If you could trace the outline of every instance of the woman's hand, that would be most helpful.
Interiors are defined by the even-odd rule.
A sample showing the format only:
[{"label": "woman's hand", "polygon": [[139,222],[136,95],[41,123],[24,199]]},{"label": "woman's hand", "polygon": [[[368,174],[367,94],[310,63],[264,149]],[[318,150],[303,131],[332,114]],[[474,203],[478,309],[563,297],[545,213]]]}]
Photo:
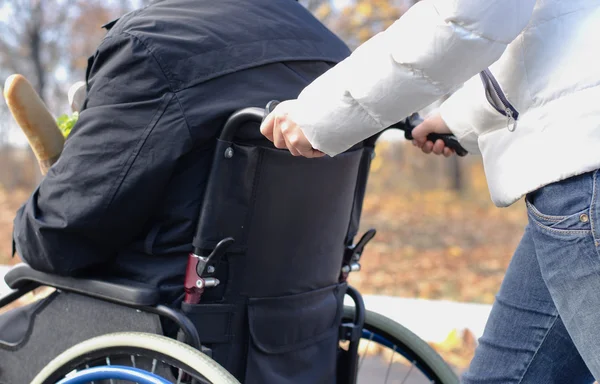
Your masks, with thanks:
[{"label": "woman's hand", "polygon": [[297,100],[288,100],[280,103],[264,120],[260,128],[261,133],[274,144],[276,148],[283,149],[288,149],[293,156],[303,156],[309,158],[323,157],[324,153],[314,149],[299,126],[292,120],[291,113],[296,105]]},{"label": "woman's hand", "polygon": [[446,158],[450,156],[456,151],[446,146],[443,140],[439,139],[434,143],[428,140],[427,137],[430,133],[447,134],[453,134],[439,114],[437,114],[424,120],[423,122],[413,129],[412,133],[413,139],[413,144],[427,154],[432,153],[439,155],[443,154]]}]

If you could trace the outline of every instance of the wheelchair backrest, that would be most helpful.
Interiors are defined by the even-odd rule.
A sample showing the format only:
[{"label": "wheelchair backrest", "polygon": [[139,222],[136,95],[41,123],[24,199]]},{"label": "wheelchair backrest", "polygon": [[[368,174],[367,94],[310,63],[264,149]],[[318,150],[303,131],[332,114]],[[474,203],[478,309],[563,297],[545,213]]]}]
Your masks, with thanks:
[{"label": "wheelchair backrest", "polygon": [[239,254],[245,261],[239,291],[250,296],[270,296],[305,292],[337,283],[345,247],[351,243],[357,231],[373,146],[362,143],[338,156],[313,159],[292,156],[288,151],[277,149],[265,143],[258,144],[237,138],[246,130],[258,130],[263,114],[263,109],[249,108],[232,115],[217,142],[214,159],[194,242],[195,248],[210,251],[223,238],[233,237],[235,242],[228,252],[229,258]]}]

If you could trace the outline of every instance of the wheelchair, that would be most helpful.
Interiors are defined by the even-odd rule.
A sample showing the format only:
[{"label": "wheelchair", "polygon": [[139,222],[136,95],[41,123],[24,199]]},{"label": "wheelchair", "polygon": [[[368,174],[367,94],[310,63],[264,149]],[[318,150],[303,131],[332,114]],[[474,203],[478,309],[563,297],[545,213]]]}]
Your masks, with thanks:
[{"label": "wheelchair", "polygon": [[[115,279],[77,278],[58,276],[35,271],[23,263],[12,268],[4,279],[13,292],[0,299],[0,309],[42,285],[56,289],[51,295],[20,310],[4,313],[4,322],[13,328],[0,342],[0,384],[111,383],[282,383],[431,383],[458,384],[458,377],[434,350],[403,326],[377,313],[366,310],[360,293],[346,282],[350,273],[360,271],[361,254],[376,232],[370,229],[355,244],[370,165],[379,133],[334,158],[309,159],[296,157],[267,143],[256,144],[242,137],[244,130],[257,129],[272,104],[265,109],[251,107],[235,112],[227,121],[217,141],[213,163],[197,225],[185,277],[185,294],[174,304],[162,304],[157,287]],[[416,115],[392,127],[404,129],[408,138],[414,125]],[[354,305],[344,305],[347,296]]]}]

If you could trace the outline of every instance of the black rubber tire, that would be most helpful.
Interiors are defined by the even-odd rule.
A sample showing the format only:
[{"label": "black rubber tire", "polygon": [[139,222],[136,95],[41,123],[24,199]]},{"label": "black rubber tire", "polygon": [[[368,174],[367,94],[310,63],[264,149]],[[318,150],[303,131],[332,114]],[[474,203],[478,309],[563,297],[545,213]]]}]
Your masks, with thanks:
[{"label": "black rubber tire", "polygon": [[[365,323],[364,328],[376,334],[383,336],[399,347],[417,363],[420,370],[434,379],[436,384],[459,384],[459,379],[454,372],[435,350],[432,349],[427,343],[400,324],[380,314],[367,310],[365,314]],[[344,320],[354,319],[354,307],[344,306]]]}]

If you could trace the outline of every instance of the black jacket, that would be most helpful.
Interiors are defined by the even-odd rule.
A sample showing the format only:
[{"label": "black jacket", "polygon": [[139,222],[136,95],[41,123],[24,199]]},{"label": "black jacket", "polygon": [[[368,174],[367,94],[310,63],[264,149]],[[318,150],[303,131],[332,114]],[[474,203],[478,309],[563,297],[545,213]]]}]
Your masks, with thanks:
[{"label": "black jacket", "polygon": [[[165,287],[180,287],[211,162],[215,139],[227,117],[237,109],[252,106],[262,107],[271,99],[293,99],[310,82],[349,54],[348,48],[297,2],[289,0],[164,0],[124,16],[111,29],[89,62],[87,73],[88,97],[78,121],[66,143],[61,157],[18,213],[14,221],[14,239],[19,256],[35,269],[66,275],[89,273],[116,275]],[[260,136],[258,131],[249,134]]]}]

